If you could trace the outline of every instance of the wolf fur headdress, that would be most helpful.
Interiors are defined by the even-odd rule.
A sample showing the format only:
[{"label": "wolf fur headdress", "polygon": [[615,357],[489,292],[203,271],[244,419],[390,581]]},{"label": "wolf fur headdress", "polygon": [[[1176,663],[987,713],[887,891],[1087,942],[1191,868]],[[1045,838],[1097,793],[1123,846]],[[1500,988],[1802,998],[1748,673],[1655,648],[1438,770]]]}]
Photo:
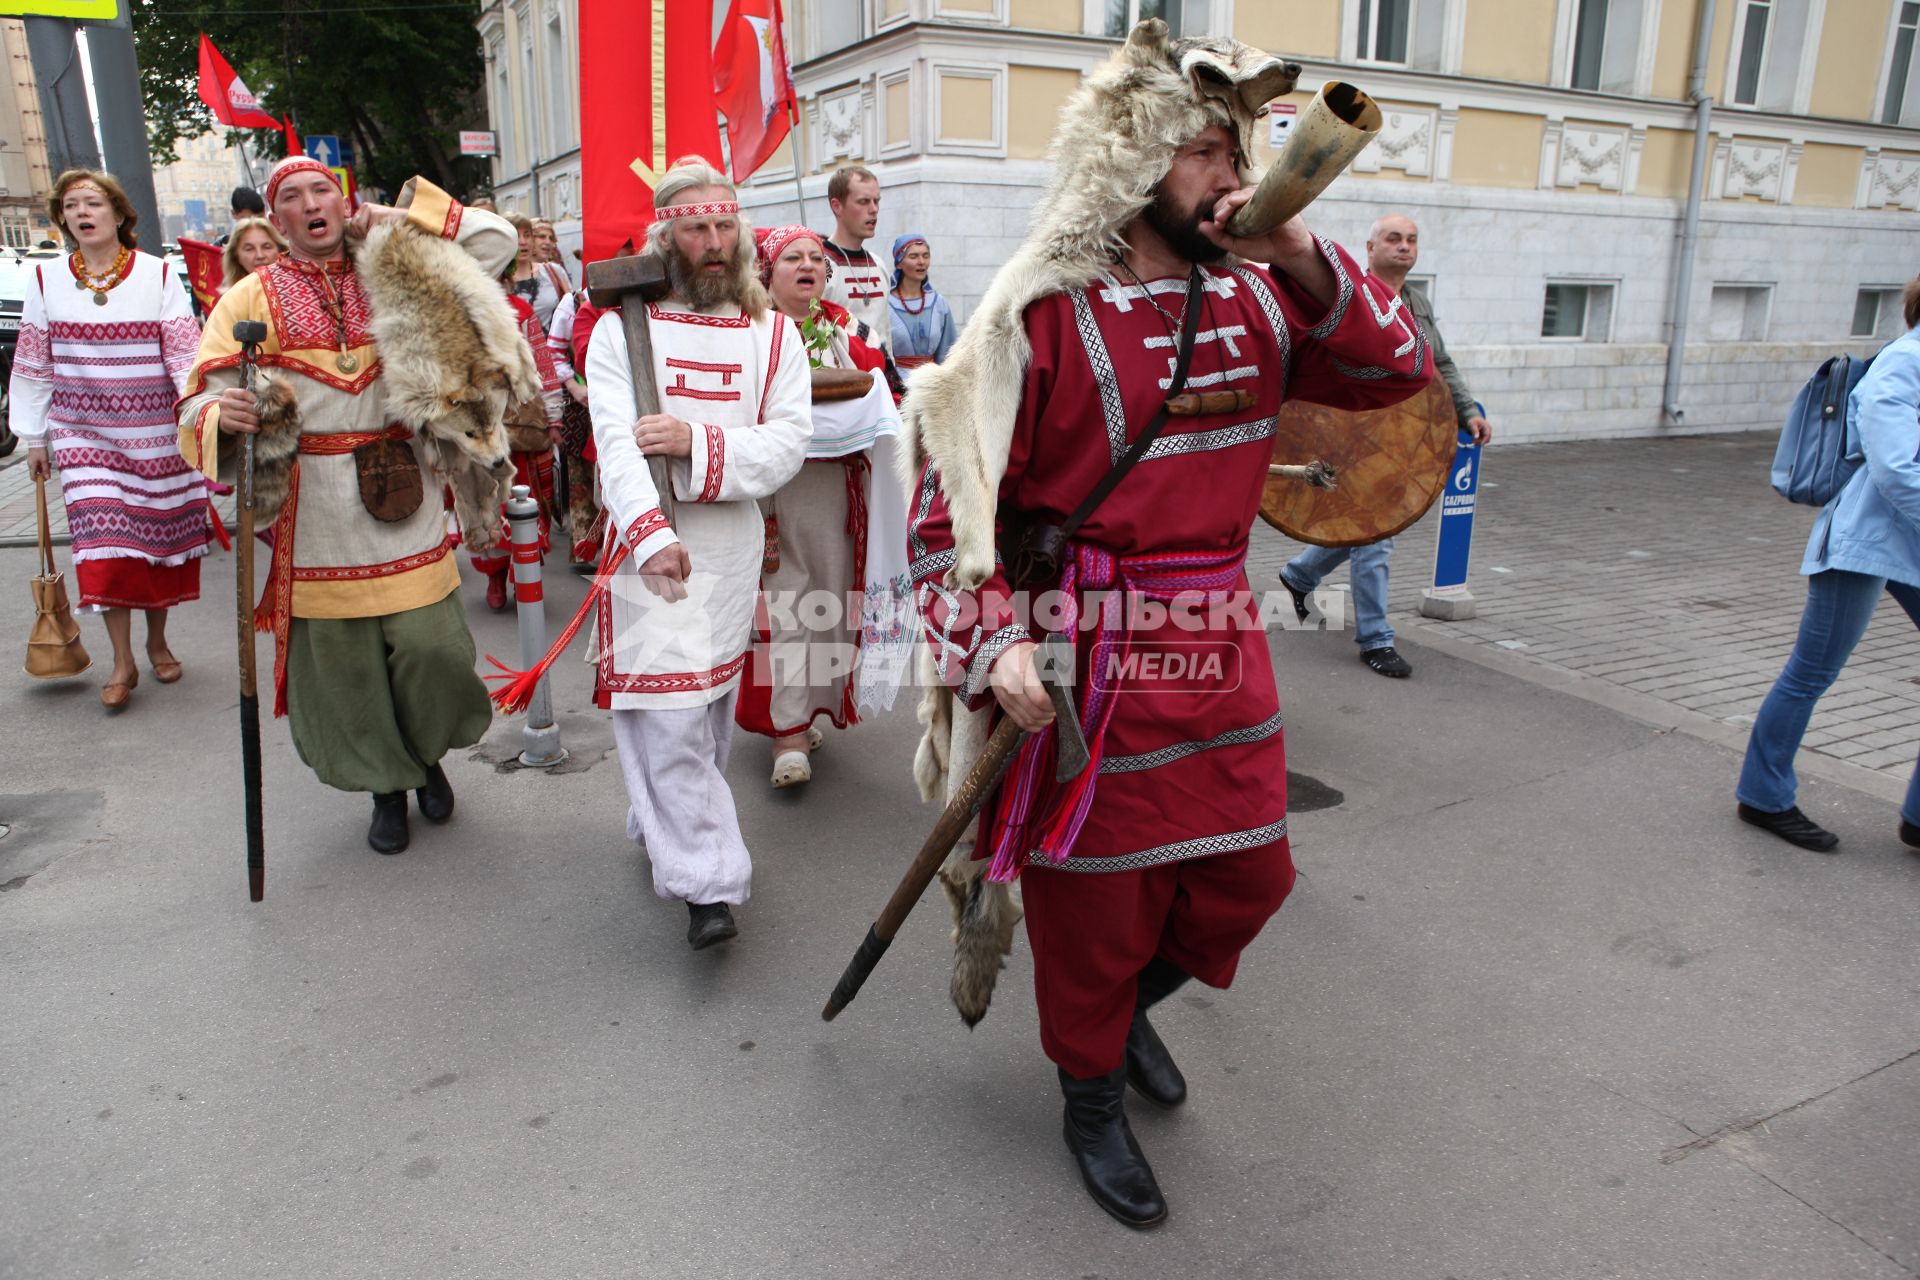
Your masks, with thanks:
[{"label": "wolf fur headdress", "polygon": [[[1271,100],[1292,91],[1301,67],[1232,39],[1171,39],[1165,22],[1151,18],[1135,26],[1122,48],[1090,76],[1065,106],[1048,154],[1055,173],[1032,211],[1027,239],[996,276],[947,360],[913,372],[902,409],[908,493],[917,491],[920,466],[930,460],[937,466],[956,541],[956,564],[947,581],[958,590],[976,588],[993,572],[996,504],[1031,351],[1021,319],[1027,306],[1043,296],[1091,284],[1121,257],[1125,227],[1148,207],[1177,150],[1210,126],[1226,127],[1243,157],[1251,154],[1256,117]],[[964,842],[940,873],[955,914],[956,961],[950,994],[969,1026],[983,1016],[1020,912],[1007,885],[987,882]],[[986,717],[957,709],[923,649],[919,656],[926,695],[920,713],[927,730],[914,764],[923,797],[943,799],[963,777],[986,740]]]}]

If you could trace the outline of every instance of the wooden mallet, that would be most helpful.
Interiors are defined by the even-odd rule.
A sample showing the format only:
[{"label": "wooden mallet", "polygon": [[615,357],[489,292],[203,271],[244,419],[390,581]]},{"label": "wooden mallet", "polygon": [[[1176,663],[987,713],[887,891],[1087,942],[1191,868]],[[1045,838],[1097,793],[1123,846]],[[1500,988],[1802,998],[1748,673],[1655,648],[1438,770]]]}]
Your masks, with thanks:
[{"label": "wooden mallet", "polygon": [[[653,254],[634,254],[589,264],[586,274],[588,296],[593,305],[604,309],[619,306],[625,335],[637,418],[661,412],[646,305],[666,297],[672,289],[664,260]],[[648,461],[661,512],[671,526],[673,518],[673,493],[667,457],[652,454]]]}]

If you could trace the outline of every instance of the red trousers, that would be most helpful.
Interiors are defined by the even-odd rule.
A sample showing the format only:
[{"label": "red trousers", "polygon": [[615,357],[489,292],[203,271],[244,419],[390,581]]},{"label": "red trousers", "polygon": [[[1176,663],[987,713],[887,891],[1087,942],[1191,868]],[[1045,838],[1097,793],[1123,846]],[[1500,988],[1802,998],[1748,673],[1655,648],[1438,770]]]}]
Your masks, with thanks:
[{"label": "red trousers", "polygon": [[1034,959],[1036,993],[1043,1049],[1058,1066],[1080,1080],[1106,1074],[1122,1065],[1125,1038],[1135,1009],[1137,976],[1150,960],[1159,955],[1206,985],[1224,989],[1232,982],[1240,954],[1285,900],[1296,879],[1287,838],[1238,852],[1177,861],[1135,871],[1106,873],[1065,871],[1028,865],[1021,880],[1027,932]]}]

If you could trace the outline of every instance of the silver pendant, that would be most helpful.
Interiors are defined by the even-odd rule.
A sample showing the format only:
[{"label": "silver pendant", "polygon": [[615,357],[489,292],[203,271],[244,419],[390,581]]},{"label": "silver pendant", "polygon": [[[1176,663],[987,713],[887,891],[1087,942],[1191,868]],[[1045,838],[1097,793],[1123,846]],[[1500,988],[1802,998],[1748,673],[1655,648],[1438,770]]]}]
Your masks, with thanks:
[{"label": "silver pendant", "polygon": [[84,278],[76,277],[74,283],[76,289],[82,290],[86,290],[90,288],[88,281]]},{"label": "silver pendant", "polygon": [[94,304],[98,306],[105,306],[108,302],[108,298],[105,292],[95,292],[93,299]]},{"label": "silver pendant", "polygon": [[335,363],[339,372],[349,375],[357,371],[360,366],[358,359],[349,353],[343,351],[337,357]]}]

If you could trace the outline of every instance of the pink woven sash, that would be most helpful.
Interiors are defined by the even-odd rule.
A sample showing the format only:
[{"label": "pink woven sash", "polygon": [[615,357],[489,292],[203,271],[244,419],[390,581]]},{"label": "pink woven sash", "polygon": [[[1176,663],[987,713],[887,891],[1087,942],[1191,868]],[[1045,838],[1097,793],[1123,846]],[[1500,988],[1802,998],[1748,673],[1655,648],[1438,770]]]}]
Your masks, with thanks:
[{"label": "pink woven sash", "polygon": [[1103,592],[1085,688],[1078,690],[1081,727],[1091,755],[1086,769],[1068,783],[1053,781],[1057,734],[1052,727],[1025,738],[996,801],[987,841],[992,857],[987,878],[1005,883],[1014,879],[1031,851],[1055,865],[1069,857],[1090,810],[1117,691],[1109,685],[1108,672],[1124,670],[1133,639],[1125,617],[1128,597],[1165,601],[1214,602],[1224,598],[1239,581],[1247,549],[1244,544],[1230,551],[1172,552],[1121,557],[1089,543],[1072,543],[1060,583],[1061,631],[1078,650],[1083,595]]}]

